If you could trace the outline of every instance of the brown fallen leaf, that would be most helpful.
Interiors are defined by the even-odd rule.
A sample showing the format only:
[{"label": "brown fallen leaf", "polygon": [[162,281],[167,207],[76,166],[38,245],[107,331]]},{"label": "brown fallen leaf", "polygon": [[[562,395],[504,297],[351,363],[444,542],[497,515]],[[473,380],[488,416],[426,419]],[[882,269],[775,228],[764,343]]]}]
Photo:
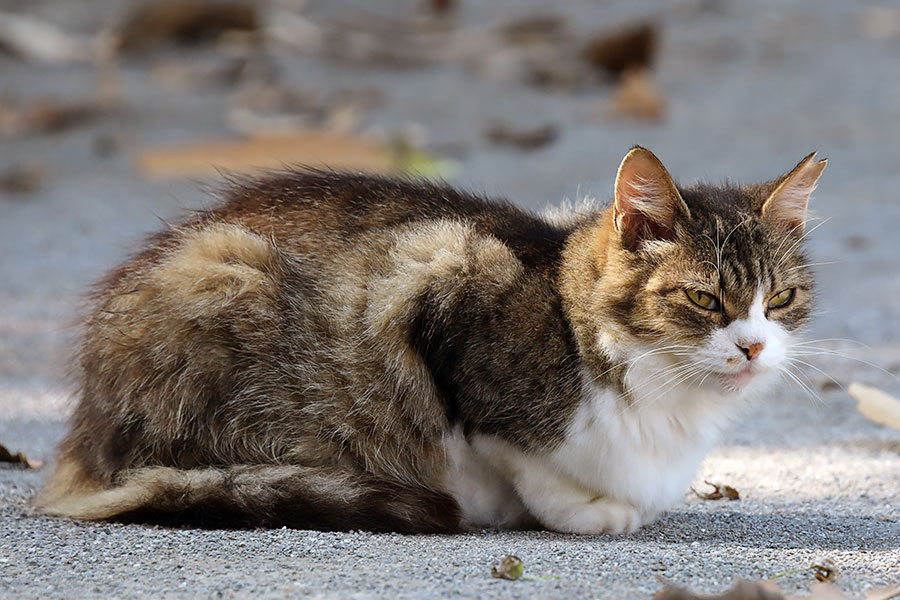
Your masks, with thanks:
[{"label": "brown fallen leaf", "polygon": [[195,176],[214,173],[219,170],[247,173],[282,168],[292,163],[311,167],[323,167],[371,172],[388,172],[396,170],[389,152],[379,143],[365,139],[324,132],[307,131],[281,135],[268,135],[233,141],[212,141],[174,148],[161,148],[143,151],[138,158],[138,166],[146,174],[159,177]]},{"label": "brown fallen leaf", "polygon": [[483,133],[492,144],[515,147],[524,150],[533,150],[552,143],[558,136],[558,128],[550,122],[528,127],[517,127],[503,121],[493,120],[487,124]]},{"label": "brown fallen leaf", "polygon": [[228,140],[204,142],[180,147],[151,149],[140,153],[137,160],[138,168],[148,175],[158,177],[202,176],[216,174],[222,170],[238,173],[253,173],[283,169],[292,166],[378,173],[402,173],[423,177],[446,177],[453,169],[453,163],[435,157],[407,145],[400,152],[394,143],[320,130],[308,130],[278,135],[261,135],[242,140]]},{"label": "brown fallen leaf", "polygon": [[[694,594],[682,588],[669,587],[653,595],[653,600],[847,600],[846,594],[831,582],[815,582],[810,585],[809,596],[785,595],[774,582],[769,580],[752,582],[743,580],[737,582],[733,588],[720,595],[711,596]],[[864,600],[889,600],[900,597],[900,588],[894,587],[870,589]]]},{"label": "brown fallen leaf", "polygon": [[631,70],[641,70],[648,69],[652,66],[657,50],[659,34],[658,27],[652,23],[644,22],[622,28],[614,32],[605,32],[595,36],[588,41],[582,52],[583,57],[591,64],[597,68],[612,75],[620,76]]},{"label": "brown fallen leaf", "polygon": [[848,392],[858,403],[857,408],[859,412],[875,423],[891,427],[900,430],[900,399],[893,396],[876,388],[853,382],[848,386]]},{"label": "brown fallen leaf", "polygon": [[4,445],[0,444],[0,462],[11,463],[21,465],[28,469],[39,469],[43,466],[43,461],[35,460],[29,460],[25,454],[20,451],[13,455]]},{"label": "brown fallen leaf", "polygon": [[14,166],[0,173],[0,194],[13,194],[22,195],[34,193],[40,186],[43,180],[44,170],[42,166],[35,164],[24,164]]},{"label": "brown fallen leaf", "polygon": [[428,5],[431,10],[436,13],[446,13],[456,8],[457,4],[456,0],[429,0]]},{"label": "brown fallen leaf", "polygon": [[120,24],[117,31],[118,49],[123,52],[135,52],[161,42],[171,42],[185,44],[215,41],[224,33],[233,31],[256,32],[260,26],[260,20],[255,6],[251,2],[229,1],[178,0],[151,0],[138,5]]},{"label": "brown fallen leaf", "polygon": [[505,555],[500,561],[499,565],[492,566],[491,571],[492,577],[510,580],[517,580],[523,577],[524,571],[524,564],[519,558],[513,555]]},{"label": "brown fallen leaf", "polygon": [[609,101],[606,108],[606,116],[614,118],[632,117],[651,121],[659,121],[665,113],[666,101],[661,92],[646,69],[634,69],[625,72]]},{"label": "brown fallen leaf", "polygon": [[0,100],[0,138],[10,138],[49,133],[58,133],[79,125],[91,122],[105,112],[104,107],[94,102],[61,102],[51,99],[40,100],[29,104],[20,104],[10,99]]},{"label": "brown fallen leaf", "polygon": [[546,14],[544,15],[534,15],[510,21],[500,26],[497,31],[506,43],[518,45],[558,41],[566,35],[567,29],[566,21],[560,15]]},{"label": "brown fallen leaf", "polygon": [[538,88],[571,92],[581,88],[590,78],[585,68],[576,61],[571,60],[565,52],[554,51],[542,53],[533,53],[525,62],[524,76],[526,82]]},{"label": "brown fallen leaf", "polygon": [[716,484],[705,480],[704,483],[714,488],[713,491],[706,493],[699,492],[692,488],[690,489],[700,498],[706,500],[717,500],[725,498],[732,500],[739,500],[740,496],[739,491],[730,486],[722,484]]},{"label": "brown fallen leaf", "polygon": [[819,384],[819,390],[823,392],[827,392],[837,390],[842,388],[841,384],[837,381],[833,379],[823,379]]},{"label": "brown fallen leaf", "polygon": [[814,572],[814,575],[817,580],[821,582],[829,582],[834,581],[838,572],[837,566],[830,558],[826,558],[812,565],[811,568]]}]

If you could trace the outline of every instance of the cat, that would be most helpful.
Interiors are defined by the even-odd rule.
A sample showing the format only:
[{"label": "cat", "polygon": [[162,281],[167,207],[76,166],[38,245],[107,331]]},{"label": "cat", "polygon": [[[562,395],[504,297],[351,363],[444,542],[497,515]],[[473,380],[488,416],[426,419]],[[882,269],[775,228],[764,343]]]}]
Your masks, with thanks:
[{"label": "cat", "polygon": [[717,437],[753,398],[768,390],[784,367],[786,348],[808,319],[814,282],[802,248],[808,200],[827,162],[810,154],[786,175],[762,184],[678,187],[654,153],[635,146],[619,165],[613,203],[553,220],[532,214],[504,201],[482,199],[435,183],[318,171],[293,171],[238,181],[223,193],[226,201],[150,238],[147,248],[105,276],[96,286],[77,361],[79,400],[53,476],[36,501],[43,513],[85,519],[227,527],[284,526],[308,529],[413,532],[451,532],[485,528],[541,528],[582,534],[631,533],[677,503]]}]

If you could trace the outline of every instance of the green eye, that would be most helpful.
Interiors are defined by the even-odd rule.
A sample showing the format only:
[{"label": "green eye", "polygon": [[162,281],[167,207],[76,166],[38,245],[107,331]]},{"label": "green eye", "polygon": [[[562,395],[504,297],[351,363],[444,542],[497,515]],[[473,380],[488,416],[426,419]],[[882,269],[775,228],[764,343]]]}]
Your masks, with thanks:
[{"label": "green eye", "polygon": [[691,301],[698,306],[704,309],[712,311],[720,308],[720,302],[718,298],[708,293],[701,291],[688,289],[685,290],[686,294]]},{"label": "green eye", "polygon": [[789,288],[778,293],[771,297],[768,302],[768,308],[773,309],[785,307],[794,299],[795,293],[795,288]]}]

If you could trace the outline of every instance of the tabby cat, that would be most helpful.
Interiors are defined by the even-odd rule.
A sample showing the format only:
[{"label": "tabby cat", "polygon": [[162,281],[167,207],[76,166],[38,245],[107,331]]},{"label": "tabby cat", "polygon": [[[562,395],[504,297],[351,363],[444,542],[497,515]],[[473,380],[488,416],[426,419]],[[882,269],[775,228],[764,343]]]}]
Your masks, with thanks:
[{"label": "tabby cat", "polygon": [[152,237],[146,249],[109,273],[95,288],[77,363],[79,399],[54,475],[37,500],[44,513],[84,519],[196,524],[211,527],[282,526],[329,530],[448,532],[477,528],[539,527],[586,534],[632,532],[678,501],[719,433],[776,379],[784,367],[786,348],[809,316],[813,280],[802,250],[807,202],[826,164],[809,155],[787,174],[765,184],[677,187],[653,153],[635,146],[618,169],[613,204],[551,219],[439,185],[409,180],[308,171],[277,174],[232,185],[222,203]]}]

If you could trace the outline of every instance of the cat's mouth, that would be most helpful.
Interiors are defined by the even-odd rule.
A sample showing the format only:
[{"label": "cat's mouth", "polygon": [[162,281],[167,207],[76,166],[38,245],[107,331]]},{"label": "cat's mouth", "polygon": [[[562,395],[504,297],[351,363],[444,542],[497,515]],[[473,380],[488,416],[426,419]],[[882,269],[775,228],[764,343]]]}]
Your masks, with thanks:
[{"label": "cat's mouth", "polygon": [[735,372],[721,373],[717,374],[720,380],[726,388],[735,391],[741,391],[747,387],[751,381],[755,378],[757,374],[756,370],[752,368],[749,364],[741,370]]}]

